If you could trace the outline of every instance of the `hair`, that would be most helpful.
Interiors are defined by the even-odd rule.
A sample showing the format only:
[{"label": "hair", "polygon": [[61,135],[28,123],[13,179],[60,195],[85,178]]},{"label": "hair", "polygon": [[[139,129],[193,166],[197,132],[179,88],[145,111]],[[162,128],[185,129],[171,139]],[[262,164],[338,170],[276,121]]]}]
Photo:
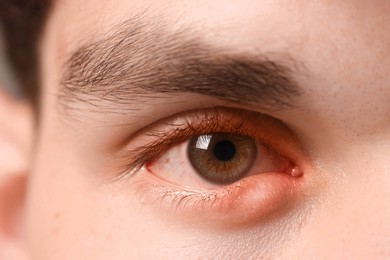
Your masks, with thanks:
[{"label": "hair", "polygon": [[23,96],[29,99],[33,103],[37,104],[39,101],[39,87],[40,83],[39,74],[39,44],[41,35],[53,0],[0,0],[0,20],[2,25],[6,55],[11,66],[19,80]]}]

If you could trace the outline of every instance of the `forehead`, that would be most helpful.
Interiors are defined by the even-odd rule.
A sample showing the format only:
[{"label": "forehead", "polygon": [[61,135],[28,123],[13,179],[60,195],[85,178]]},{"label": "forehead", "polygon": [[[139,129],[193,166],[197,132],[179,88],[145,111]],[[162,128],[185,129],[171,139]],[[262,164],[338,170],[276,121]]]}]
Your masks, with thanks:
[{"label": "forehead", "polygon": [[[368,61],[382,55],[389,45],[390,39],[388,32],[390,28],[390,4],[387,0],[368,1],[359,0],[341,1],[311,1],[307,0],[293,1],[274,0],[270,1],[257,1],[253,0],[239,1],[129,1],[122,0],[102,1],[87,0],[82,2],[74,0],[57,0],[54,5],[48,31],[56,47],[54,51],[61,60],[74,51],[84,42],[97,39],[103,34],[108,34],[124,21],[136,16],[167,24],[166,29],[174,31],[184,28],[200,35],[206,40],[219,46],[245,52],[266,54],[288,53],[300,60],[306,60],[307,66],[319,67],[320,61],[316,57],[321,56],[321,61],[330,62],[337,56],[338,60],[328,70],[328,74],[340,69],[347,63],[354,62],[353,57],[363,58]],[[355,55],[364,49],[371,53],[368,58]],[[372,42],[377,43],[373,47]]]},{"label": "forehead", "polygon": [[[281,54],[288,55],[299,62],[301,67],[307,68],[304,73],[294,75],[307,93],[305,104],[315,117],[319,114],[326,116],[339,116],[352,119],[364,102],[376,100],[372,103],[386,104],[390,93],[385,87],[389,79],[390,59],[387,54],[390,50],[390,8],[390,1],[380,0],[367,2],[362,0],[340,1],[325,0],[321,1],[284,1],[280,0],[264,1],[247,0],[243,1],[128,1],[121,0],[103,1],[92,1],[60,0],[55,3],[44,39],[44,71],[51,71],[44,74],[44,84],[51,88],[58,87],[65,60],[83,44],[100,40],[104,35],[108,35],[123,21],[136,17],[165,24],[164,29],[167,33],[184,30],[197,35],[209,44],[236,52],[260,56],[265,55],[277,57]],[[376,110],[373,104],[368,110]],[[348,106],[344,105],[348,99]]]},{"label": "forehead", "polygon": [[[388,16],[390,5],[386,0],[367,1],[359,0],[335,1],[326,0],[318,1],[303,0],[295,1],[274,0],[262,1],[249,0],[241,1],[224,0],[208,1],[203,0],[195,1],[162,0],[130,1],[121,0],[103,1],[86,0],[81,2],[76,0],[59,0],[55,2],[54,12],[65,33],[90,33],[102,31],[109,31],[113,26],[130,17],[142,14],[150,19],[164,20],[172,24],[172,29],[178,28],[184,25],[189,25],[203,32],[207,37],[218,38],[222,36],[229,37],[229,41],[224,44],[250,43],[254,40],[260,41],[257,45],[269,43],[286,45],[286,39],[294,42],[295,38],[312,32],[312,28],[318,31],[331,31],[336,34],[342,29],[352,24],[359,25],[361,31],[378,22],[384,22]],[[286,36],[282,39],[277,38],[282,35]],[[231,33],[237,36],[232,38]],[[223,37],[219,43],[223,43]],[[269,46],[260,46],[264,48]]]},{"label": "forehead", "polygon": [[[369,47],[369,42],[382,42],[385,46],[390,40],[388,35],[390,3],[384,0],[370,1],[355,0],[347,1],[311,1],[307,0],[293,1],[274,0],[270,1],[257,1],[253,0],[239,1],[129,1],[122,0],[102,1],[92,1],[60,0],[55,3],[50,21],[51,33],[55,35],[57,48],[56,53],[65,55],[78,48],[81,43],[98,38],[103,34],[109,33],[125,20],[138,16],[151,20],[168,24],[167,29],[174,31],[184,27],[202,36],[209,41],[223,47],[235,49],[243,52],[264,53],[290,53],[295,56],[309,56],[320,55],[322,59],[332,59],[337,55],[342,60],[350,59],[353,53],[360,49]],[[355,48],[350,50],[352,40],[355,44]]]}]

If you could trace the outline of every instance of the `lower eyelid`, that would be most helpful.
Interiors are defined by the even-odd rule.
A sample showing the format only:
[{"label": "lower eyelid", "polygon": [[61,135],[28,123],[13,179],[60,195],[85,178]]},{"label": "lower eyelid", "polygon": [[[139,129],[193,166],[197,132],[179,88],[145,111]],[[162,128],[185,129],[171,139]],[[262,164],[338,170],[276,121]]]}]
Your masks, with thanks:
[{"label": "lower eyelid", "polygon": [[268,220],[276,213],[280,213],[291,208],[298,199],[301,187],[302,178],[280,173],[263,173],[247,177],[231,185],[213,190],[199,190],[192,188],[179,187],[166,182],[151,174],[145,169],[141,169],[142,173],[138,176],[146,174],[149,180],[144,180],[137,183],[139,192],[136,194],[141,194],[143,204],[156,208],[156,202],[161,204],[159,206],[165,209],[160,212],[166,212],[166,208],[174,210],[183,221],[190,221],[200,223],[208,223],[212,222],[214,227],[228,227],[241,226]]},{"label": "lower eyelid", "polygon": [[[120,176],[131,176],[134,191],[137,198],[146,208],[157,211],[162,215],[167,215],[170,220],[193,224],[205,223],[207,228],[214,227],[231,228],[269,221],[294,207],[304,194],[301,188],[306,187],[304,173],[308,168],[306,156],[294,136],[284,124],[272,118],[260,116],[256,113],[239,111],[228,109],[216,108],[210,110],[198,112],[189,112],[182,116],[177,116],[149,127],[146,132],[132,136],[131,146],[122,158],[131,158],[130,163],[126,160],[126,174]],[[237,134],[254,137],[268,148],[277,152],[285,160],[292,163],[282,172],[256,172],[228,186],[204,188],[187,187],[178,183],[174,184],[161,176],[157,176],[148,170],[148,164],[165,152],[167,148],[180,143],[195,135],[213,132],[223,132],[236,133],[237,129],[241,129]],[[130,174],[127,173],[130,168]]]}]

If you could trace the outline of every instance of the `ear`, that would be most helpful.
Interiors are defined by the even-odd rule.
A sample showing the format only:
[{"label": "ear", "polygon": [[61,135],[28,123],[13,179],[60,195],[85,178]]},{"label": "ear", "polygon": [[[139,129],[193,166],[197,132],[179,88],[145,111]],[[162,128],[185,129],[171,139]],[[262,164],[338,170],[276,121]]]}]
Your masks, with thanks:
[{"label": "ear", "polygon": [[29,167],[29,162],[32,132],[32,117],[31,108],[25,103],[13,100],[4,92],[0,85],[0,259],[26,259],[23,244],[24,237],[23,218],[27,174]]}]

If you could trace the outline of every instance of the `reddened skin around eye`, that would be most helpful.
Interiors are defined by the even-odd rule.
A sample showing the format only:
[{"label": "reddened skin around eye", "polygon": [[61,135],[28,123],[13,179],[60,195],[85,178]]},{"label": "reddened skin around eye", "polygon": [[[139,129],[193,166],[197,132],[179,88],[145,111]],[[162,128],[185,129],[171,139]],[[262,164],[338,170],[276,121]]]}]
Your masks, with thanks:
[{"label": "reddened skin around eye", "polygon": [[256,174],[245,178],[231,185],[212,190],[200,190],[196,188],[184,187],[173,185],[147,172],[147,170],[142,170],[143,172],[139,175],[147,174],[148,180],[135,183],[142,192],[137,192],[138,197],[142,194],[141,202],[144,206],[148,206],[156,210],[164,216],[168,214],[169,218],[188,224],[204,225],[205,228],[228,229],[248,227],[266,222],[275,219],[275,215],[282,215],[293,208],[303,195],[304,178],[301,176],[297,177],[284,173],[266,173]]},{"label": "reddened skin around eye", "polygon": [[[241,115],[245,114],[249,120],[245,120],[245,135],[255,137],[268,146],[270,150],[274,150],[289,162],[285,169],[275,172],[254,172],[250,175],[232,184],[218,187],[186,186],[181,183],[173,183],[154,173],[147,163],[134,177],[139,186],[137,195],[145,206],[156,211],[163,216],[166,215],[167,221],[180,221],[186,224],[199,226],[203,225],[205,229],[218,228],[225,230],[235,228],[248,227],[275,220],[279,216],[289,212],[305,193],[301,192],[305,182],[303,174],[309,168],[307,156],[293,133],[283,124],[276,119],[248,111],[218,107],[213,109],[206,114],[193,111],[194,116],[187,115],[184,119],[178,118],[168,125],[183,125],[181,121],[189,122],[188,118],[193,122],[190,129],[196,129],[196,122],[200,121],[201,129],[206,133],[215,132],[215,129],[204,129],[203,121],[195,118],[206,118],[208,123],[211,119],[218,122],[222,121],[233,126],[242,125]],[[227,130],[218,128],[217,131],[225,131]]]}]

